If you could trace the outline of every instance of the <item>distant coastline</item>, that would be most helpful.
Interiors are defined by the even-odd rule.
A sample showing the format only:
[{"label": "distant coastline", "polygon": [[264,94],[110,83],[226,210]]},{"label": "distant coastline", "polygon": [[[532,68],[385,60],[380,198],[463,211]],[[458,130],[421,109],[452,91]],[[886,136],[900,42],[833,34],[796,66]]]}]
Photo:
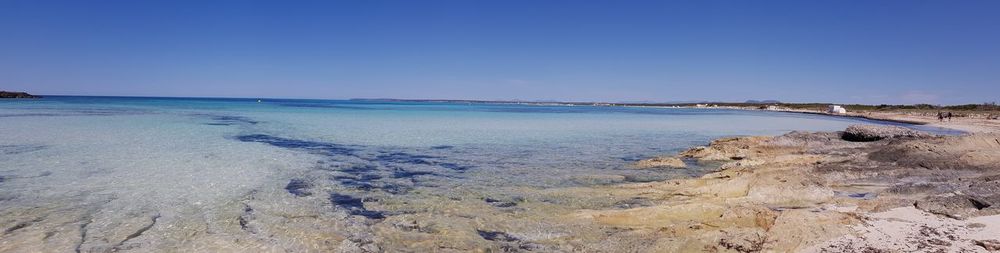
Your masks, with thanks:
[{"label": "distant coastline", "polygon": [[4,91],[0,91],[0,98],[41,98],[41,96],[32,95],[25,92],[20,92]]},{"label": "distant coastline", "polygon": [[[549,101],[489,100],[431,99],[401,99],[380,98],[376,99],[350,99],[354,101],[387,102],[418,102],[500,104],[511,104],[549,106],[607,106],[657,108],[680,108],[723,109],[767,111],[810,114],[830,116],[856,118],[919,125],[928,125],[970,132],[983,132],[983,130],[995,129],[995,125],[1000,125],[1000,107],[994,103],[972,104],[942,106],[925,104],[905,105],[890,105],[886,104],[878,105],[823,103],[785,103],[774,100],[749,100],[745,102],[705,102],[625,103],[603,102],[571,102]],[[951,112],[955,118],[964,121],[972,121],[965,124],[954,124],[940,120],[936,118],[937,112]],[[847,113],[832,113],[827,110],[830,105],[839,105],[846,109]],[[968,127],[972,125],[987,126],[982,129]]]},{"label": "distant coastline", "polygon": [[385,102],[426,102],[461,103],[508,104],[548,105],[608,106],[643,107],[682,107],[744,109],[765,109],[769,106],[781,107],[790,110],[815,111],[824,111],[828,105],[840,105],[851,111],[896,110],[938,110],[961,111],[1000,111],[1000,107],[994,103],[951,105],[944,106],[925,104],[917,104],[907,105],[903,104],[895,105],[884,104],[878,105],[834,103],[787,103],[774,100],[749,100],[745,102],[714,102],[706,101],[692,102],[688,101],[682,102],[583,102],[549,101],[509,100],[486,100],[464,99],[406,99],[384,98],[352,98],[351,101]]},{"label": "distant coastline", "polygon": [[[701,102],[689,101],[667,102],[569,102],[549,100],[486,100],[464,99],[406,99],[384,98],[352,98],[346,100],[364,102],[393,102],[483,104],[550,106],[591,106],[614,107],[665,108],[729,109],[736,110],[767,111],[809,114],[839,117],[858,118],[881,121],[918,125],[926,125],[957,130],[965,132],[993,132],[1000,124],[1000,107],[995,103],[952,105],[945,106],[924,104],[906,105],[879,105],[820,103],[787,103],[774,100],[750,100],[743,102]],[[123,98],[227,99],[242,100],[327,100],[321,99],[272,98],[199,97],[136,97],[124,96]],[[22,92],[0,91],[0,98],[24,99],[42,97]],[[832,105],[837,105],[846,109],[846,113],[830,113],[827,107]],[[936,118],[939,113],[951,113],[955,122]],[[73,96],[52,96],[56,97],[75,97]]]}]

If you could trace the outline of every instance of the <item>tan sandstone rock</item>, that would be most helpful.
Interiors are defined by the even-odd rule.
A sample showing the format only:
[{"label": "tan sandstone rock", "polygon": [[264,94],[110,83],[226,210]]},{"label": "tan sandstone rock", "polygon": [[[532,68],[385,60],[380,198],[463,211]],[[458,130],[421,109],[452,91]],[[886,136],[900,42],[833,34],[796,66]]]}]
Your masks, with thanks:
[{"label": "tan sandstone rock", "polygon": [[677,168],[685,168],[686,164],[680,158],[672,157],[657,157],[655,158],[645,159],[640,161],[636,163],[634,167],[638,169],[658,168],[662,167]]}]

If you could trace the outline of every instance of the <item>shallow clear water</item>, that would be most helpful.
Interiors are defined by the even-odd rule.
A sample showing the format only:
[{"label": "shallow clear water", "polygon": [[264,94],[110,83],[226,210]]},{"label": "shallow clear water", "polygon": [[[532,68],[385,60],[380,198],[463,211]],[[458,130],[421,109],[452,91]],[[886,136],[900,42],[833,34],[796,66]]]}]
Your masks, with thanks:
[{"label": "shallow clear water", "polygon": [[0,251],[227,251],[392,251],[404,249],[464,250],[486,248],[502,249],[517,241],[519,250],[566,250],[597,249],[569,243],[575,237],[595,238],[566,223],[544,217],[582,208],[615,208],[621,201],[549,194],[553,191],[701,175],[700,168],[636,170],[627,165],[642,158],[672,153],[728,135],[773,135],[795,130],[820,131],[840,130],[851,124],[879,122],[801,114],[713,109],[646,108],[294,100],[213,99],[81,97],[50,97],[38,100],[0,100],[0,230]]}]

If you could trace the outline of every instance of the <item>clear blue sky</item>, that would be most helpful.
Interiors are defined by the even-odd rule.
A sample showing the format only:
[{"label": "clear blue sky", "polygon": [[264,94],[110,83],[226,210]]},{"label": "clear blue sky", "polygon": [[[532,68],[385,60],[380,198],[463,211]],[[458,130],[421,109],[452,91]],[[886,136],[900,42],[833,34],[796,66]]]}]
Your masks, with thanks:
[{"label": "clear blue sky", "polygon": [[327,98],[383,97],[402,98],[504,99],[584,101],[652,101],[777,99],[785,101],[807,101],[877,103],[976,103],[1000,100],[1000,1],[546,1],[429,1],[91,1],[1,0],[0,5],[0,88],[43,94]]}]

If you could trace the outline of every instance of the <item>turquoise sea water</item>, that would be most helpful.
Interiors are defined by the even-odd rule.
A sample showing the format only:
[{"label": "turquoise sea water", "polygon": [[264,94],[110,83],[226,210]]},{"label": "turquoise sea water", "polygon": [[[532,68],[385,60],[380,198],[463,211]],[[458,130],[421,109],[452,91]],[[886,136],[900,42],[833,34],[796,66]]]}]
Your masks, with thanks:
[{"label": "turquoise sea water", "polygon": [[[641,108],[613,107],[309,100],[206,99],[90,97],[49,97],[37,100],[0,100],[0,230],[0,251],[166,251],[186,249],[200,251],[234,250],[291,251],[393,251],[412,238],[399,236],[413,231],[380,229],[384,224],[409,219],[440,220],[437,226],[447,227],[453,220],[470,219],[478,226],[467,228],[472,237],[456,237],[472,247],[493,247],[511,240],[497,242],[495,232],[543,247],[549,238],[533,240],[517,217],[498,218],[536,202],[546,204],[535,208],[612,208],[610,204],[579,203],[537,194],[547,189],[602,186],[700,175],[700,168],[635,170],[627,166],[640,159],[672,153],[728,135],[775,135],[795,130],[814,131],[841,130],[851,124],[879,122],[801,114],[715,109]],[[553,221],[542,234],[571,236],[576,232]],[[471,204],[498,214],[479,211],[453,217],[443,209],[466,210]]]}]

